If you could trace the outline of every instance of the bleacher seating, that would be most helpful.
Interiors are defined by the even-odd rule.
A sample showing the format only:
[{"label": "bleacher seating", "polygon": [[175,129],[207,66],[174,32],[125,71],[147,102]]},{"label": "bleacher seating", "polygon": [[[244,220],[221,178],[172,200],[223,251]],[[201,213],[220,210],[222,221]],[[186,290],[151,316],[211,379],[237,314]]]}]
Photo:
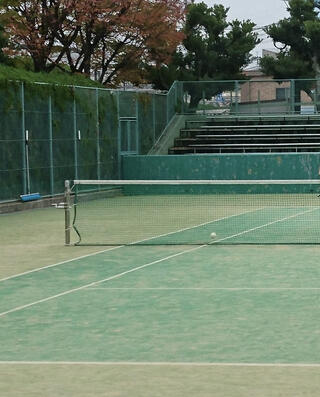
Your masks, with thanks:
[{"label": "bleacher seating", "polygon": [[180,136],[175,141],[174,147],[169,149],[169,154],[212,153],[257,153],[280,152],[320,152],[320,117],[316,115],[299,115],[265,116],[233,116],[225,117],[219,116],[202,120],[190,121],[186,122],[186,127],[180,130]]}]

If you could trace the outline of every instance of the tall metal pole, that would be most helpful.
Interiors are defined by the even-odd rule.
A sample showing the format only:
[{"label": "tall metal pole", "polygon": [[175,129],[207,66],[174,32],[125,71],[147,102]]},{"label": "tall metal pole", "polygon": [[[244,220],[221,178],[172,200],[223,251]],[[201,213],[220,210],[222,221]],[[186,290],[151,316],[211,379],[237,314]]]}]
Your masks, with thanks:
[{"label": "tall metal pole", "polygon": [[140,130],[139,121],[139,102],[137,97],[136,99],[136,106],[135,113],[136,120],[135,124],[136,128],[135,130],[136,140],[136,150],[137,154],[140,154],[141,150]]},{"label": "tall metal pole", "polygon": [[235,111],[238,116],[239,105],[238,107],[239,101],[239,83],[236,79],[235,84]]},{"label": "tall metal pole", "polygon": [[48,101],[48,107],[49,121],[48,119],[49,125],[49,152],[50,172],[50,191],[52,197],[54,194],[54,175],[53,154],[53,130],[52,125],[53,127],[52,120],[52,98],[50,94]]},{"label": "tall metal pole", "polygon": [[74,179],[79,179],[78,176],[78,156],[77,143],[78,137],[77,130],[77,126],[76,107],[76,98],[74,98],[73,105],[73,125],[74,129],[73,133],[74,137]]},{"label": "tall metal pole", "polygon": [[290,88],[291,104],[291,113],[294,114],[295,112],[295,81],[296,80],[292,79],[290,81]]},{"label": "tall metal pole", "polygon": [[120,110],[120,94],[118,90],[117,92],[117,109],[118,127],[117,145],[118,147],[118,170],[117,174],[119,179],[121,179],[122,174],[121,169],[121,144],[122,146],[121,137],[121,129]]},{"label": "tall metal pole", "polygon": [[97,148],[96,146],[97,154],[97,158],[96,156],[97,162],[97,177],[99,181],[101,178],[101,166],[100,147],[100,129],[99,110],[99,91],[100,90],[96,89],[96,140]]},{"label": "tall metal pole", "polygon": [[156,117],[155,100],[155,95],[153,92],[152,97],[152,115],[153,131],[153,145],[155,144],[156,138]]},{"label": "tall metal pole", "polygon": [[70,187],[70,181],[66,179],[65,184],[64,202],[65,218],[65,245],[70,245],[71,239],[71,225],[70,218],[71,220],[70,213],[70,202],[71,204],[70,195],[71,192]]},{"label": "tall metal pole", "polygon": [[25,128],[25,107],[24,88],[24,84],[22,81],[20,87],[21,110],[21,123],[22,151],[22,193],[25,194],[27,193],[27,177],[26,158],[26,138],[25,133],[26,135]]}]

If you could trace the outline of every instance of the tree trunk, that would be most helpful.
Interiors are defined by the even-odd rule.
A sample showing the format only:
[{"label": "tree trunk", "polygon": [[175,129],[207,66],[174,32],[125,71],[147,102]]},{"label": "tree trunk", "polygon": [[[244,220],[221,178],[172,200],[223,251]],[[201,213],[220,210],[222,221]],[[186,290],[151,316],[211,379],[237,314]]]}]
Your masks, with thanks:
[{"label": "tree trunk", "polygon": [[32,57],[34,66],[34,70],[35,72],[39,72],[46,71],[46,65],[47,59],[42,57]]},{"label": "tree trunk", "polygon": [[189,107],[189,112],[191,113],[195,113],[199,104],[199,103],[202,98],[202,96],[197,94],[198,93],[191,93],[191,95]]}]

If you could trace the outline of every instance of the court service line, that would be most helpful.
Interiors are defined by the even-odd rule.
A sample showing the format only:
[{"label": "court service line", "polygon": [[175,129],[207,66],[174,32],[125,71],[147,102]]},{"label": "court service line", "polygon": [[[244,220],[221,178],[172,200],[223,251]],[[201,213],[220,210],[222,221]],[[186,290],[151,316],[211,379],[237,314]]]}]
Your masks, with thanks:
[{"label": "court service line", "polygon": [[57,365],[82,366],[153,366],[165,366],[174,367],[178,366],[187,367],[283,367],[306,368],[320,368],[320,363],[250,363],[246,362],[242,363],[240,362],[145,362],[123,361],[52,361],[0,361],[0,365],[41,365],[45,366],[50,365],[50,366]]},{"label": "court service line", "polygon": [[206,245],[197,246],[190,249],[179,252],[155,261],[150,262],[146,264],[138,266],[129,270],[125,271],[98,281],[92,282],[88,284],[59,293],[24,305],[19,306],[1,313],[0,314],[0,318],[8,314],[16,312],[48,301],[70,294],[79,291],[83,290],[95,285],[115,279],[121,277],[125,275],[139,270],[162,262],[190,252],[195,251],[208,246]]},{"label": "court service line", "polygon": [[[110,251],[125,247],[126,245],[119,245],[114,247],[113,247],[102,250],[92,253],[77,257],[53,264],[48,265],[38,268],[27,271],[13,275],[0,279],[0,282],[2,282],[40,271],[55,267],[86,258]],[[227,219],[234,217],[243,215],[247,213],[254,212],[262,209],[261,207],[256,209],[247,211],[236,214],[231,215],[207,222],[193,226],[174,231],[141,240],[128,244],[128,245],[132,245],[141,243],[177,233],[203,226],[212,223]]]}]

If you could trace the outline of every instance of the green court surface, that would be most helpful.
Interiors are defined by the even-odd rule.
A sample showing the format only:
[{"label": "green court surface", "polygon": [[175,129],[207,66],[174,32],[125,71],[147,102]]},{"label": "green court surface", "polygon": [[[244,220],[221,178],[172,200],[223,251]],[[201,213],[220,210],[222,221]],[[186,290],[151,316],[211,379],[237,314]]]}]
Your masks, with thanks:
[{"label": "green court surface", "polygon": [[1,259],[0,274],[0,395],[5,397],[58,396],[76,397],[89,396],[202,396],[238,396],[318,396],[320,388],[320,290],[319,245],[203,245],[84,247],[64,247],[63,242],[63,212],[55,209],[44,209],[0,216]]}]

